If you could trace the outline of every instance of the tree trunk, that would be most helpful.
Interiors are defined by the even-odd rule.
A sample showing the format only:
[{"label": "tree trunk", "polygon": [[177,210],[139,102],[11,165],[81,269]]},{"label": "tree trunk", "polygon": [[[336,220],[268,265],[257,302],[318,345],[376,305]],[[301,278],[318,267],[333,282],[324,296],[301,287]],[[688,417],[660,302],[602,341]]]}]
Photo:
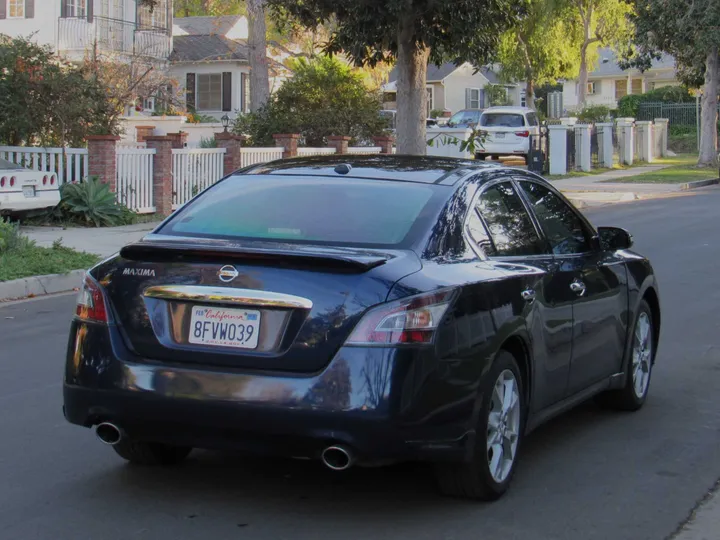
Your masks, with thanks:
[{"label": "tree trunk", "polygon": [[408,17],[402,19],[399,24],[397,61],[396,66],[398,70],[397,89],[397,154],[425,155],[427,148],[426,134],[427,100],[426,84],[427,64],[430,53],[430,48],[420,48],[414,40],[412,13],[408,13]]},{"label": "tree trunk", "polygon": [[585,107],[587,97],[588,70],[587,63],[587,54],[588,44],[584,43],[581,48],[580,69],[578,84],[578,102],[579,108]]},{"label": "tree trunk", "polygon": [[535,99],[534,80],[532,70],[528,70],[526,77],[526,106],[532,110],[536,110],[535,103]]},{"label": "tree trunk", "polygon": [[269,72],[267,54],[267,44],[265,14],[265,0],[247,0],[249,35],[248,44],[249,48],[250,78],[250,111],[255,112],[265,105],[269,97]]},{"label": "tree trunk", "polygon": [[698,166],[714,166],[717,162],[717,107],[718,85],[719,68],[718,63],[718,47],[712,47],[706,58],[705,81],[701,102],[701,122],[700,142]]}]

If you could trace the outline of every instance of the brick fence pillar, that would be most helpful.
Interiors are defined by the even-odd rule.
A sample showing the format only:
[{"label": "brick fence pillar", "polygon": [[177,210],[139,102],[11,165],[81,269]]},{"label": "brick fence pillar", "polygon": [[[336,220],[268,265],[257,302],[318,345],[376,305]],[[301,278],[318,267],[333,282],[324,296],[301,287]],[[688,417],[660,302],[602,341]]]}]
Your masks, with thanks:
[{"label": "brick fence pillar", "polygon": [[380,154],[392,154],[393,149],[394,145],[394,138],[391,136],[376,136],[372,138],[375,145],[381,148]]},{"label": "brick fence pillar", "polygon": [[152,136],[155,128],[155,126],[150,126],[147,125],[143,126],[136,126],[136,141],[139,143],[145,142],[147,137]]},{"label": "brick fence pillar", "polygon": [[336,154],[348,154],[348,148],[351,137],[347,136],[328,136],[328,142],[329,146],[336,148]]},{"label": "brick fence pillar", "polygon": [[101,182],[108,184],[112,192],[116,192],[116,145],[120,137],[112,135],[87,136],[88,148],[88,176],[97,176]]},{"label": "brick fence pillar", "polygon": [[146,138],[147,148],[157,150],[154,156],[153,173],[153,201],[157,213],[164,217],[170,215],[172,212],[173,189],[172,184],[172,160],[173,138],[165,136],[151,136]]},{"label": "brick fence pillar", "polygon": [[170,138],[172,142],[172,149],[180,149],[185,148],[188,136],[187,132],[180,131],[176,133],[167,133],[166,136]]},{"label": "brick fence pillar", "polygon": [[283,155],[283,159],[295,157],[298,155],[298,147],[300,136],[299,134],[276,134],[272,136],[276,141],[276,146],[284,148]]},{"label": "brick fence pillar", "polygon": [[244,137],[227,132],[215,133],[215,138],[218,148],[225,148],[226,152],[224,156],[224,175],[226,176],[231,174],[241,168],[242,168],[242,159],[241,148]]}]

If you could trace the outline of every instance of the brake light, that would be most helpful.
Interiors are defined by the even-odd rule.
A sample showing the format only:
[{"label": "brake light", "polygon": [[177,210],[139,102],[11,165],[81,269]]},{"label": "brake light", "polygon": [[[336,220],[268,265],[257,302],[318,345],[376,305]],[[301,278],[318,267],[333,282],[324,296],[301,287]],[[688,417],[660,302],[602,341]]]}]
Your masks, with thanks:
[{"label": "brake light", "polygon": [[514,133],[516,134],[514,135],[521,137],[529,137],[530,133],[529,131],[519,131]]},{"label": "brake light", "polygon": [[53,185],[55,184],[56,177],[54,176],[56,175],[50,175],[50,184]]},{"label": "brake light", "polygon": [[43,185],[47,185],[48,180],[48,176],[46,174],[43,178]]},{"label": "brake light", "polygon": [[456,289],[447,289],[431,293],[400,300],[379,306],[367,312],[355,328],[346,343],[350,345],[356,345],[381,344],[385,345],[402,344],[427,344],[432,342],[435,333],[455,296]]},{"label": "brake light", "polygon": [[103,293],[98,283],[90,276],[86,275],[81,289],[78,296],[76,308],[76,316],[79,320],[93,322],[108,323],[107,312]]},{"label": "brake light", "polygon": [[14,176],[10,178],[10,187],[12,187],[14,186],[16,181],[16,176],[15,178]]},{"label": "brake light", "polygon": [[6,177],[2,177],[1,179],[0,177],[0,188],[4,188],[7,181],[7,179]]}]

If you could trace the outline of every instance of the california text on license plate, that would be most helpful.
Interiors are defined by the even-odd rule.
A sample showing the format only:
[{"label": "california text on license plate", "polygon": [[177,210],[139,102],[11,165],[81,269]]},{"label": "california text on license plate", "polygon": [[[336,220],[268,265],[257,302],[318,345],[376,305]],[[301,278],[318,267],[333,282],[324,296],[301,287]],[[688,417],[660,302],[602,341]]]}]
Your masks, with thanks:
[{"label": "california text on license plate", "polygon": [[202,306],[193,306],[192,311],[191,322],[188,341],[193,344],[197,344],[250,349],[255,349],[258,345],[258,340],[261,316],[260,311],[254,310],[221,308]]}]

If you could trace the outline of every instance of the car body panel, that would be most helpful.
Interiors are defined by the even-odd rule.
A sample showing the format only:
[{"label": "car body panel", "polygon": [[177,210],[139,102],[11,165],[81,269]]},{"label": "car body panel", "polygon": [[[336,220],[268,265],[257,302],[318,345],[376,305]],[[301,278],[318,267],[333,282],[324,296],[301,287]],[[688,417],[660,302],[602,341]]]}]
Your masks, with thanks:
[{"label": "car body panel", "polygon": [[[40,210],[53,207],[60,202],[60,194],[57,175],[51,172],[38,171],[30,170],[0,159],[0,165],[5,165],[0,170],[0,180],[5,179],[4,186],[0,184],[0,214],[8,214],[36,210]],[[10,185],[10,178],[15,178],[14,186]]]},{"label": "car body panel", "polygon": [[[480,152],[484,154],[528,154],[530,146],[530,135],[536,136],[540,134],[540,128],[533,110],[523,107],[491,107],[484,110],[480,118],[478,129],[486,136],[482,142]],[[501,126],[489,126],[485,124],[487,117],[495,115],[504,115],[522,117],[521,125],[507,127]]]}]

